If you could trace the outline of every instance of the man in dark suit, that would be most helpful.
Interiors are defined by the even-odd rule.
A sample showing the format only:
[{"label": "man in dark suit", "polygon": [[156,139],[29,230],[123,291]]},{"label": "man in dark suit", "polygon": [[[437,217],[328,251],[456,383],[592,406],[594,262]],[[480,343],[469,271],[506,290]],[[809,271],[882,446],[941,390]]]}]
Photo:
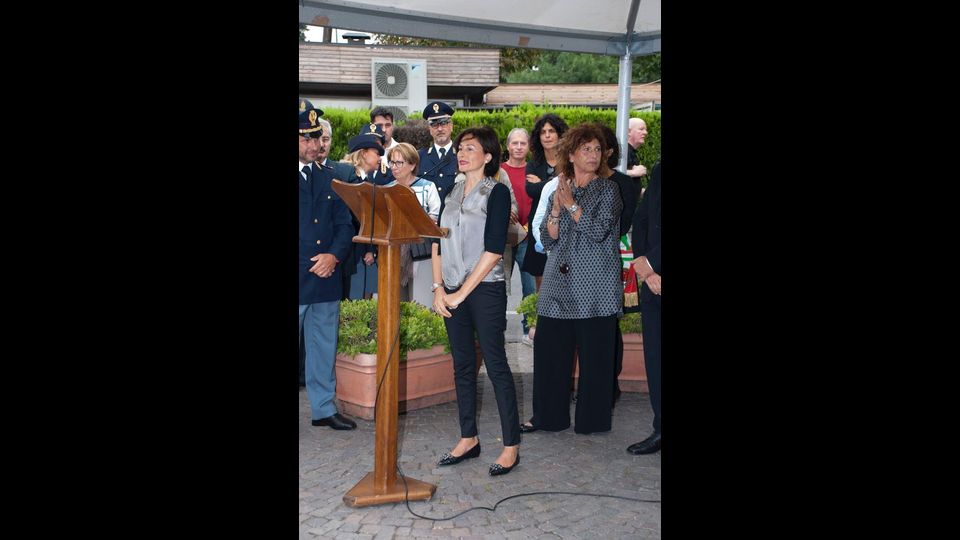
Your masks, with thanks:
[{"label": "man in dark suit", "polygon": [[640,293],[640,304],[645,363],[651,403],[654,414],[653,427],[655,432],[644,440],[629,446],[626,450],[633,455],[650,454],[659,451],[661,447],[661,242],[661,185],[660,160],[654,166],[648,187],[634,216],[633,227],[633,251],[636,258],[632,263],[638,277],[642,282]]},{"label": "man in dark suit", "polygon": [[335,361],[341,292],[340,265],[351,246],[353,231],[350,211],[332,188],[332,176],[329,170],[316,166],[323,129],[319,121],[323,111],[310,107],[299,113],[299,325],[304,337],[306,384],[313,426],[326,426],[340,430],[354,429],[357,425],[354,421],[338,412],[334,401],[336,392]]},{"label": "man in dark suit", "polygon": [[458,166],[455,152],[452,147],[452,116],[455,110],[445,103],[438,101],[433,101],[426,106],[423,112],[423,117],[428,123],[433,144],[427,148],[419,151],[420,164],[418,175],[436,184],[441,201],[441,213],[443,208],[445,199],[455,181]]}]

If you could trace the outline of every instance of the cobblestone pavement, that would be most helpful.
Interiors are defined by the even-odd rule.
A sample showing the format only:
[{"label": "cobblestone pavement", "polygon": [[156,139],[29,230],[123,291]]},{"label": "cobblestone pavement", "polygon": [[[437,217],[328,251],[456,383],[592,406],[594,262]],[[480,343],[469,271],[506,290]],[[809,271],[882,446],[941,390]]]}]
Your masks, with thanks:
[{"label": "cobblestone pavement", "polygon": [[[486,470],[499,454],[501,441],[498,415],[491,383],[481,369],[482,387],[478,401],[479,435],[483,449],[480,457],[447,467],[436,467],[440,455],[453,447],[459,437],[455,401],[401,414],[398,438],[398,462],[406,476],[438,485],[432,500],[409,503],[415,513],[432,517],[447,517],[474,506],[493,506],[499,499],[519,493],[541,491],[563,491],[598,493],[659,501],[661,455],[631,456],[625,447],[646,437],[651,431],[652,413],[646,393],[624,393],[614,411],[612,432],[577,436],[572,427],[562,433],[537,432],[523,435],[520,465],[508,475],[490,478]],[[300,389],[299,458],[299,534],[301,539],[405,538],[660,538],[660,503],[645,503],[606,498],[563,495],[539,495],[507,500],[494,511],[474,510],[450,521],[431,521],[414,517],[402,503],[351,509],[342,502],[343,495],[373,469],[374,422],[357,419],[358,429],[340,432],[326,427],[312,427],[305,389]],[[530,417],[532,409],[532,348],[515,341],[506,347],[517,386],[521,421]]]}]

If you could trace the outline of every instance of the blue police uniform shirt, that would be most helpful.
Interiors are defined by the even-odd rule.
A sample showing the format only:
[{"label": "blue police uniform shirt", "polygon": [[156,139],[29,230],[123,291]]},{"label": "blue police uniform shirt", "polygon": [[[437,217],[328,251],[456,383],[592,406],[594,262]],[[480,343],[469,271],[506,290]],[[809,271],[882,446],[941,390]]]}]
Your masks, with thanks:
[{"label": "blue police uniform shirt", "polygon": [[310,163],[310,175],[306,178],[302,170],[305,164],[300,163],[298,173],[299,187],[299,305],[341,300],[342,294],[341,264],[337,264],[332,275],[326,278],[321,278],[308,270],[317,262],[309,259],[321,253],[330,253],[339,261],[344,261],[352,244],[353,228],[351,211],[332,188],[332,175],[330,171]]},{"label": "blue police uniform shirt", "polygon": [[[427,148],[419,151],[420,163],[418,176],[433,182],[436,184],[442,207],[447,195],[454,185],[458,166],[455,152],[453,150],[451,141],[445,148],[444,158],[440,158],[440,153],[437,146],[433,144]],[[444,165],[436,167],[442,160]]]}]

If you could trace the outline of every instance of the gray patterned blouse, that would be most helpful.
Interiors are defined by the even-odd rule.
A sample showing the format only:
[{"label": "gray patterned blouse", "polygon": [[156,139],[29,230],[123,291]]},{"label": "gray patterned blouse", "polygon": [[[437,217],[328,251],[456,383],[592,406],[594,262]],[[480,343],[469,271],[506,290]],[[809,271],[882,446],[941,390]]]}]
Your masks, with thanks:
[{"label": "gray patterned blouse", "polygon": [[[541,240],[548,254],[537,304],[537,315],[563,319],[582,319],[622,314],[623,286],[621,279],[621,261],[619,253],[619,220],[622,204],[617,184],[611,180],[596,178],[584,187],[573,189],[573,196],[583,212],[578,224],[565,209],[560,211],[559,234],[555,241],[547,231],[549,216],[541,223]],[[552,196],[547,207],[548,213],[554,213]]]}]

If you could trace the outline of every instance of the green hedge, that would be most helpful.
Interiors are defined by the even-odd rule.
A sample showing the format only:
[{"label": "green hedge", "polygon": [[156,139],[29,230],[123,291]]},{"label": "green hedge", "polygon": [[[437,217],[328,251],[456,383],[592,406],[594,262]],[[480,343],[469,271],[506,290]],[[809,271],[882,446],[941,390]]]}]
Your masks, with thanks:
[{"label": "green hedge", "polygon": [[[522,299],[515,311],[522,316],[526,316],[528,326],[535,327],[538,319],[536,308],[538,293],[532,293]],[[635,333],[642,333],[642,323],[640,313],[625,313],[620,319],[618,323],[622,334]]]},{"label": "green hedge", "polygon": [[348,140],[360,132],[362,127],[370,123],[368,109],[350,111],[343,109],[329,108],[325,108],[323,117],[330,122],[333,129],[332,147],[329,158],[334,161],[338,161],[344,157],[348,152]]},{"label": "green hedge", "polygon": [[[506,136],[514,127],[522,127],[530,131],[533,127],[537,118],[543,114],[549,112],[556,114],[571,127],[587,122],[601,122],[616,130],[616,109],[597,110],[584,107],[567,107],[563,106],[547,107],[526,103],[509,110],[483,111],[457,111],[453,117],[453,137],[467,127],[488,126],[496,132],[504,149],[506,145]],[[361,131],[361,127],[369,123],[369,109],[347,111],[343,109],[330,108],[325,110],[324,117],[331,122],[334,133],[330,158],[339,161],[347,152],[347,140]],[[642,164],[650,171],[660,155],[660,134],[661,112],[649,112],[631,111],[630,116],[644,119],[648,128],[648,136],[638,153]],[[420,118],[419,113],[414,113],[410,118]],[[645,186],[648,175],[642,178]]]}]

